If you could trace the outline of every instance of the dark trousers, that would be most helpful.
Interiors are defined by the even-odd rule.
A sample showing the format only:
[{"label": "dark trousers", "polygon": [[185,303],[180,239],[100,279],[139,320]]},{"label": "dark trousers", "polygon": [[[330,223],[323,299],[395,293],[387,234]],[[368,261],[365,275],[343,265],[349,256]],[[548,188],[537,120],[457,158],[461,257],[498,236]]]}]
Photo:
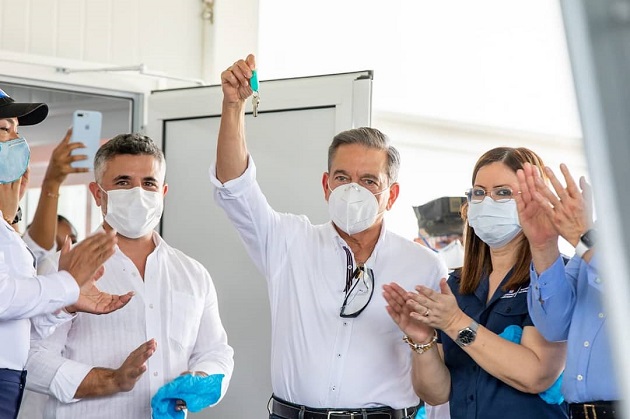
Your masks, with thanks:
[{"label": "dark trousers", "polygon": [[24,390],[26,375],[26,371],[19,371],[7,369],[0,369],[0,419],[13,419],[17,418]]}]

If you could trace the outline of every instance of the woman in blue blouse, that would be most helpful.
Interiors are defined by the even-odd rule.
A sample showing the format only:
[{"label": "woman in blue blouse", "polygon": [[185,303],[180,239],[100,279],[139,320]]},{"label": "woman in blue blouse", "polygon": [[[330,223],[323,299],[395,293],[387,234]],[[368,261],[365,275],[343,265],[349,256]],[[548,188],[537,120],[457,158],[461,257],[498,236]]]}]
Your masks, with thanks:
[{"label": "woman in blue blouse", "polygon": [[531,255],[529,244],[520,227],[514,196],[519,192],[516,172],[527,162],[543,170],[543,161],[533,152],[525,148],[499,147],[486,152],[476,163],[463,212],[466,221],[464,265],[440,283],[440,292],[419,285],[414,292],[407,292],[395,283],[384,286],[384,295],[388,303],[387,310],[405,334],[404,340],[412,347],[413,383],[416,393],[427,403],[433,405],[450,401],[451,419],[491,419],[568,418],[567,407],[561,398],[544,393],[558,379],[564,367],[567,344],[547,342],[534,326],[528,312],[527,301]]}]

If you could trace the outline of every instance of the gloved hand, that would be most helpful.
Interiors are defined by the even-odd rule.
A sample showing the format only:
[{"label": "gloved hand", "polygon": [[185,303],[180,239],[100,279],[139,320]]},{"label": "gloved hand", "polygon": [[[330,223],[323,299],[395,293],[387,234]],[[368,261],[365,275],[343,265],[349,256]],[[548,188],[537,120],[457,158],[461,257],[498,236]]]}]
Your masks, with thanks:
[{"label": "gloved hand", "polygon": [[153,397],[151,401],[151,405],[153,412],[153,419],[182,419],[186,416],[183,411],[179,411],[175,409],[177,400],[184,400],[186,403],[186,408],[192,412],[197,412],[217,402],[221,395],[221,385],[224,375],[222,374],[216,374],[208,376],[196,376],[191,374],[187,374],[178,377],[160,388]]}]

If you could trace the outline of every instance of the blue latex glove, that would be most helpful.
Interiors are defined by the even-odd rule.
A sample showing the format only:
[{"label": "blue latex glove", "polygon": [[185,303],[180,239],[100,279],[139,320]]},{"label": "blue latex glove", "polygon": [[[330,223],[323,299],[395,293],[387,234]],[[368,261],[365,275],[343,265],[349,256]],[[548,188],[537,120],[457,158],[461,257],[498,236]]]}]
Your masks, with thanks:
[{"label": "blue latex glove", "polygon": [[[549,404],[561,404],[564,402],[564,398],[561,393],[561,387],[563,376],[563,371],[561,374],[551,387],[543,392],[539,393],[539,397]],[[509,325],[499,336],[509,341],[516,343],[520,343],[522,335],[522,327],[515,325]]]},{"label": "blue latex glove", "polygon": [[153,397],[151,401],[151,405],[153,412],[152,419],[183,419],[185,416],[184,412],[175,410],[176,404],[176,400],[180,399],[186,401],[186,408],[192,412],[197,412],[215,403],[219,400],[221,393],[221,385],[224,375],[222,374],[216,374],[208,376],[196,376],[191,374],[187,374],[178,377],[172,381],[162,386]]},{"label": "blue latex glove", "polygon": [[426,419],[426,410],[424,405],[422,406],[421,406],[417,413],[415,417],[415,419]]}]

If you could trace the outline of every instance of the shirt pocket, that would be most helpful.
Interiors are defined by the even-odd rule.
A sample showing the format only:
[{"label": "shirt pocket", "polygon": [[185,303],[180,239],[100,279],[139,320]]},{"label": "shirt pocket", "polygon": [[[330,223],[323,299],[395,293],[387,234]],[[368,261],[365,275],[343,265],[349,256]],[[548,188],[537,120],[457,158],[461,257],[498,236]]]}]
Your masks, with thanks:
[{"label": "shirt pocket", "polygon": [[499,334],[503,332],[505,328],[512,325],[516,325],[523,328],[532,324],[529,316],[527,304],[526,293],[522,294],[512,298],[503,298],[497,301],[493,311],[494,315],[489,320],[487,327],[495,333]]},{"label": "shirt pocket", "polygon": [[170,331],[169,338],[182,348],[191,348],[195,344],[199,330],[201,318],[203,310],[203,299],[190,294],[179,291],[173,291],[171,295],[171,302],[172,312],[170,318]]}]

